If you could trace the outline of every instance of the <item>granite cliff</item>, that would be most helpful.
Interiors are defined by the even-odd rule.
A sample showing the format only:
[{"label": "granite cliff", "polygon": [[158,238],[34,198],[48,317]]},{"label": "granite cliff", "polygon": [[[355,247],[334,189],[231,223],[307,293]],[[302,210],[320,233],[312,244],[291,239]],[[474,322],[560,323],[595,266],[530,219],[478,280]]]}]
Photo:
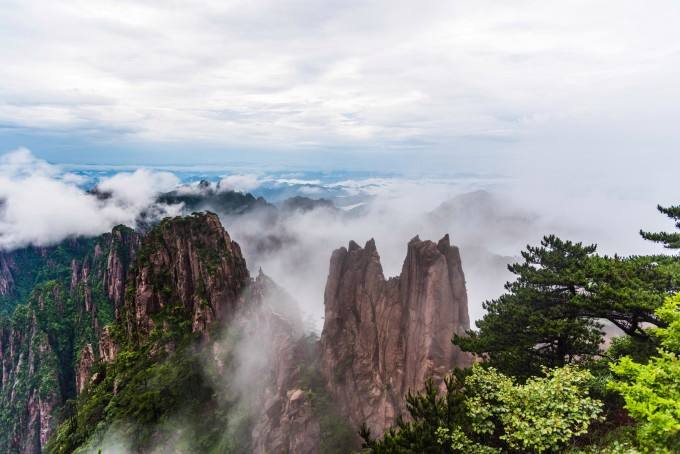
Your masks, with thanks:
[{"label": "granite cliff", "polygon": [[43,451],[48,440],[57,426],[59,413],[67,400],[73,398],[85,388],[90,370],[94,363],[102,328],[114,319],[114,306],[103,284],[107,276],[113,280],[125,281],[127,268],[123,267],[113,268],[109,265],[112,255],[128,261],[133,254],[136,234],[130,229],[119,225],[112,233],[89,239],[81,238],[67,240],[60,245],[42,248],[30,247],[10,252],[0,252],[0,280],[5,283],[1,297],[2,310],[6,315],[0,317],[0,360],[2,371],[0,382],[0,414],[2,422],[0,433],[0,452],[37,453]]},{"label": "granite cliff", "polygon": [[365,422],[375,435],[384,432],[404,410],[404,396],[410,390],[419,389],[430,376],[437,382],[453,367],[467,365],[470,359],[451,344],[451,336],[469,328],[464,277],[458,252],[445,237],[437,243],[416,238],[409,242],[401,275],[386,280],[374,241],[362,248],[354,242],[333,252],[324,298],[326,315],[321,338],[306,330],[294,299],[261,272],[252,280],[239,246],[229,235],[215,213],[196,213],[190,216],[165,219],[143,234],[122,226],[98,238],[70,240],[53,248],[30,248],[0,255],[0,301],[12,316],[3,318],[0,327],[0,410],[4,419],[0,448],[9,453],[86,452],[99,446],[113,429],[131,451],[148,452],[154,447],[187,446],[193,449],[238,452],[345,453],[359,450],[357,428]]},{"label": "granite cliff", "polygon": [[448,235],[437,242],[421,241],[417,236],[409,242],[401,274],[397,277],[385,279],[375,243],[372,239],[362,248],[354,242],[333,252],[325,294],[325,321],[320,343],[320,367],[330,393],[356,428],[365,422],[373,434],[382,434],[404,410],[404,397],[408,391],[420,389],[429,377],[439,382],[453,366],[467,366],[471,359],[451,343],[453,333],[462,334],[469,326],[465,282],[458,249],[450,245]]}]

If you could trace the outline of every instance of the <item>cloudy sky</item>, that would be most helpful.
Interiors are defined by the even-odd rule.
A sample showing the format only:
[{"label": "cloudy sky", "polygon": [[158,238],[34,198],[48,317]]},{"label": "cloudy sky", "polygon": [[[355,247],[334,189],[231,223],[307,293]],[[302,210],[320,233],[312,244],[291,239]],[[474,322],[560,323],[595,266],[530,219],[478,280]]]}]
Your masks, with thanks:
[{"label": "cloudy sky", "polygon": [[429,0],[417,1],[291,0],[203,1],[5,0],[0,15],[0,151],[27,146],[38,156],[61,162],[116,162],[153,160],[188,161],[202,155],[218,161],[223,157],[262,157],[261,153],[301,154],[321,164],[327,155],[348,162],[392,156],[403,165],[422,153],[447,157],[456,165],[522,162],[520,156],[596,156],[592,162],[634,160],[641,152],[673,157],[678,141],[676,121],[680,108],[680,4],[676,1],[555,1]]}]

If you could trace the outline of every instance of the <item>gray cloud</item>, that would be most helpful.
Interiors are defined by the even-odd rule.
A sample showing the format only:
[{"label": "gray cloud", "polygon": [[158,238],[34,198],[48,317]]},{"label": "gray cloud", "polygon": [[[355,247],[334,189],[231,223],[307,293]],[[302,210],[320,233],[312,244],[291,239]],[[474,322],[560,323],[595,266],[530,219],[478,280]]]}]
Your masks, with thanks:
[{"label": "gray cloud", "polygon": [[[71,3],[26,0],[6,3],[0,20],[1,58],[8,63],[0,74],[0,123],[44,130],[71,128],[101,129],[102,134],[149,142],[186,142],[271,148],[324,147],[341,146],[363,148],[424,147],[445,150],[458,145],[456,140],[473,137],[494,142],[525,141],[557,129],[560,138],[573,133],[573,118],[589,118],[606,129],[617,129],[621,122],[635,122],[643,105],[651,103],[677,113],[678,95],[674,81],[680,66],[677,49],[680,8],[672,1],[656,2],[654,7],[638,2],[624,2],[490,1],[363,2],[259,1],[249,2],[113,2],[101,0]],[[670,133],[674,125],[662,122],[654,127]]]}]

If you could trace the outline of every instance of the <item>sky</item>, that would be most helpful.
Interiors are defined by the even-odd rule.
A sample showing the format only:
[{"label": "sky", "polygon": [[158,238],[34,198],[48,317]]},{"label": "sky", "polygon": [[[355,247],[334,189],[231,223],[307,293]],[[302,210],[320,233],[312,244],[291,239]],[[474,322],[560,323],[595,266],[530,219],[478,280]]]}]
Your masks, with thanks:
[{"label": "sky", "polygon": [[5,0],[0,15],[0,152],[28,146],[36,156],[60,163],[227,163],[245,160],[316,166],[437,170],[446,167],[514,171],[546,159],[575,171],[581,161],[600,170],[614,163],[615,172],[631,172],[642,155],[673,159],[678,145],[677,119],[680,102],[680,5],[675,1],[494,1],[490,0],[358,1],[255,0],[241,1],[81,1]]},{"label": "sky", "polygon": [[[0,17],[0,249],[52,244],[71,236],[103,233],[119,222],[133,225],[144,212],[158,217],[176,214],[178,207],[154,205],[156,196],[186,182],[186,176],[207,172],[228,187],[270,197],[299,194],[335,197],[334,202],[351,207],[356,201],[352,191],[375,201],[371,213],[353,224],[305,217],[291,221],[285,227],[306,240],[304,250],[316,253],[311,271],[323,270],[308,295],[318,301],[329,251],[352,239],[362,242],[375,236],[390,276],[399,271],[405,242],[419,232],[436,239],[448,229],[459,239],[504,256],[516,255],[524,244],[538,242],[541,233],[560,232],[575,240],[599,243],[602,253],[657,253],[661,249],[639,238],[638,229],[658,230],[672,228],[655,207],[680,203],[680,129],[680,4],[677,0],[639,1],[613,0],[515,0],[328,1],[288,0],[208,1],[3,0]],[[476,224],[463,216],[432,226],[423,221],[440,204],[468,190],[489,189],[504,197],[501,203],[539,219],[530,231],[475,233]],[[282,283],[300,288],[301,282],[287,282],[284,274],[299,257],[295,253],[266,265]],[[101,201],[85,191],[95,183],[112,196]],[[251,224],[228,226],[247,239]],[[484,293],[472,277],[471,295]],[[477,259],[480,277],[488,263]]]}]

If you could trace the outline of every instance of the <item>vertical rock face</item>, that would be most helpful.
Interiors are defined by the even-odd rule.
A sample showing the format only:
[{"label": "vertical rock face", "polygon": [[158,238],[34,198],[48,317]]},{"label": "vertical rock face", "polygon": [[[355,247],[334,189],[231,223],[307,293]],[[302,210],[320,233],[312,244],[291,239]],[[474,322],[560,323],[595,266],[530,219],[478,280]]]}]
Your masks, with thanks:
[{"label": "vertical rock face", "polygon": [[0,366],[2,370],[0,385],[0,412],[3,422],[2,452],[39,453],[54,429],[53,410],[61,401],[57,372],[52,366],[58,361],[48,341],[46,334],[40,330],[34,311],[26,310],[17,317],[12,327],[4,326],[0,327]]},{"label": "vertical rock face", "polygon": [[375,436],[382,434],[404,410],[404,397],[409,390],[418,390],[430,376],[439,381],[452,367],[469,365],[470,358],[451,343],[453,333],[463,333],[469,326],[465,282],[458,249],[451,246],[447,235],[437,243],[420,240],[417,236],[409,242],[407,253],[400,276],[386,280],[373,239],[363,248],[351,241],[348,248],[336,249],[331,258],[329,275],[325,291],[325,321],[321,339],[321,371],[330,392],[355,427],[365,422]]},{"label": "vertical rock face", "polygon": [[249,324],[254,331],[248,334],[253,339],[259,339],[262,344],[259,350],[267,352],[263,370],[258,375],[264,379],[255,392],[260,395],[256,407],[256,419],[252,434],[252,453],[259,454],[285,452],[302,454],[319,452],[320,438],[321,434],[319,420],[313,409],[309,394],[302,389],[303,374],[310,361],[308,347],[303,338],[302,324],[295,304],[289,296],[261,272],[249,288],[250,306],[254,309],[250,317]]},{"label": "vertical rock face", "polygon": [[13,260],[11,254],[6,252],[0,251],[0,297],[4,296],[8,296],[12,294],[15,286],[14,279],[12,271],[13,265]]},{"label": "vertical rock face", "polygon": [[[115,354],[115,347],[108,345],[98,347],[98,339],[101,333],[100,326],[112,321],[114,313],[113,301],[109,299],[104,281],[107,276],[116,277],[124,281],[127,275],[127,264],[136,250],[138,235],[128,228],[116,227],[112,233],[95,238],[69,239],[57,246],[45,248],[28,247],[8,253],[0,252],[0,297],[6,297],[6,307],[12,314],[6,317],[0,315],[0,363],[2,367],[0,386],[0,452],[40,453],[56,426],[56,414],[66,400],[81,392],[90,381],[91,369],[102,347],[110,355]],[[123,257],[112,261],[115,269],[109,269],[108,256]]]},{"label": "vertical rock face", "polygon": [[119,351],[119,346],[115,343],[111,337],[110,331],[110,327],[108,325],[102,329],[102,333],[99,340],[99,358],[102,362],[107,363],[111,363],[116,357]]},{"label": "vertical rock face", "polygon": [[[141,241],[141,237],[138,233],[131,229],[122,225],[114,228],[110,236],[110,243],[107,261],[106,272],[104,276],[104,286],[106,289],[108,298],[113,302],[116,317],[124,301],[127,275],[130,266],[140,246]],[[95,251],[96,256],[99,251]]]},{"label": "vertical rock face", "polygon": [[78,394],[82,393],[86,386],[87,385],[91,370],[95,362],[94,350],[93,350],[92,344],[87,343],[81,351],[79,364],[76,373],[76,389]]},{"label": "vertical rock face", "polygon": [[125,300],[127,330],[130,338],[145,338],[158,322],[153,319],[168,319],[169,312],[178,311],[191,322],[191,331],[205,334],[212,322],[234,314],[239,296],[249,281],[249,274],[238,243],[232,241],[222,226],[217,215],[210,213],[203,213],[190,216],[164,220],[144,237],[135,265],[135,273],[131,280],[130,296]]}]

